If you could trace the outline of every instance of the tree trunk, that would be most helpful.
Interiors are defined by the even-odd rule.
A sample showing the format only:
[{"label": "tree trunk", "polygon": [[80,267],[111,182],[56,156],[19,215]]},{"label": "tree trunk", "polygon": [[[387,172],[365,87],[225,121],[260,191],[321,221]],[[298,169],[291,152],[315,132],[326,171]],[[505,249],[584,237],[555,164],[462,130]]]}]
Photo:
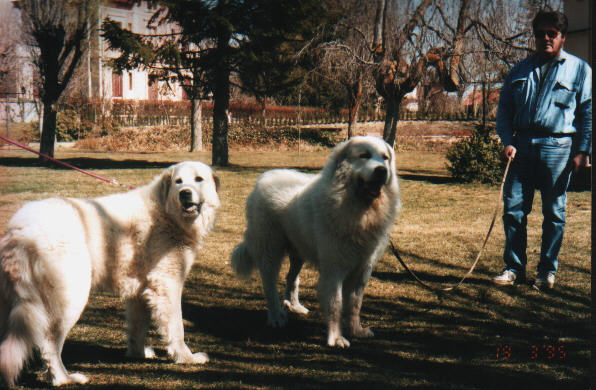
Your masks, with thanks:
[{"label": "tree trunk", "polygon": [[212,164],[218,166],[226,166],[229,164],[228,145],[228,115],[230,95],[229,96],[230,86],[229,78],[230,72],[226,69],[218,69],[216,76],[216,85],[214,93],[213,124]]},{"label": "tree trunk", "polygon": [[486,83],[483,79],[482,84],[482,128],[484,129],[486,128],[487,112],[487,102]]},{"label": "tree trunk", "polygon": [[199,151],[203,151],[202,134],[202,100],[194,97],[191,101],[191,143],[190,152]]},{"label": "tree trunk", "polygon": [[[42,131],[40,139],[40,153],[47,155],[54,158],[55,141],[56,133],[56,122],[57,118],[56,103],[52,104],[46,101],[43,105],[43,120]],[[46,161],[42,156],[39,160]]]},{"label": "tree trunk", "polygon": [[260,115],[261,117],[262,125],[265,126],[267,125],[266,118],[266,98],[264,97],[257,97],[257,102],[259,105],[261,110]]},{"label": "tree trunk", "polygon": [[393,146],[395,142],[396,133],[396,129],[399,115],[399,105],[401,100],[394,97],[386,100],[386,115],[383,135],[383,139],[390,145]]},{"label": "tree trunk", "polygon": [[[218,65],[213,73],[213,79],[214,87],[213,94],[214,98],[213,117],[212,163],[212,165],[221,166],[229,166],[228,137],[228,115],[230,96],[230,63],[233,51],[232,51],[229,43],[232,36],[231,26],[217,22],[217,36],[215,54],[215,59]],[[225,15],[225,8],[229,6],[229,1],[219,1],[215,7],[217,15]],[[226,18],[222,16],[222,20]]]},{"label": "tree trunk", "polygon": [[347,130],[347,138],[348,140],[353,137],[353,133],[355,124],[357,120],[357,110],[358,108],[351,105],[349,109],[348,127]]},{"label": "tree trunk", "polygon": [[357,76],[356,82],[348,88],[348,95],[350,99],[349,115],[348,122],[347,138],[349,139],[353,136],[353,132],[354,126],[357,121],[358,111],[361,103],[362,97],[363,85],[362,76],[363,78],[362,72],[359,72]]}]

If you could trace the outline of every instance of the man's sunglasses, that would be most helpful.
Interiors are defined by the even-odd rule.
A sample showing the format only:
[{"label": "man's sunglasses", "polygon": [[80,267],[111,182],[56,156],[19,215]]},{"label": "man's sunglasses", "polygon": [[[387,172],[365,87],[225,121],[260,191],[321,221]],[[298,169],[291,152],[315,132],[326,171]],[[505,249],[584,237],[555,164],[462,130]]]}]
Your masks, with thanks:
[{"label": "man's sunglasses", "polygon": [[542,38],[543,38],[545,34],[549,39],[553,39],[557,37],[558,36],[560,32],[555,30],[536,30],[538,31],[534,31],[534,36],[541,39]]}]

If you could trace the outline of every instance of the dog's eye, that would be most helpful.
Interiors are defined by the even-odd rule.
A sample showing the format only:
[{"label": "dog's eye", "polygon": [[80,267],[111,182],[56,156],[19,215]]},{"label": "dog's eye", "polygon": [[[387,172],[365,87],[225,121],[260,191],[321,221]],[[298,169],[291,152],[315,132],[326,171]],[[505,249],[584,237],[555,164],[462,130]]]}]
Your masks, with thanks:
[{"label": "dog's eye", "polygon": [[204,179],[202,177],[198,176],[196,176],[195,179],[196,182],[202,182]]},{"label": "dog's eye", "polygon": [[385,154],[382,155],[383,160],[388,160],[389,158],[389,156]]},{"label": "dog's eye", "polygon": [[363,159],[370,159],[371,157],[371,153],[367,151],[362,153],[361,153],[359,157]]},{"label": "dog's eye", "polygon": [[181,178],[179,178],[175,180],[175,183],[178,184],[182,184],[182,182],[183,182]]}]

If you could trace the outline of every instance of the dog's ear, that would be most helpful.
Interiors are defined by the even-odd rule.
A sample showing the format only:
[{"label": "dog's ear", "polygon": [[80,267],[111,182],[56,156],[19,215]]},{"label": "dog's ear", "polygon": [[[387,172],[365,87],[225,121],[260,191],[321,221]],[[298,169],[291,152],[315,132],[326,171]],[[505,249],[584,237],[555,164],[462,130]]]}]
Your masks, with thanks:
[{"label": "dog's ear", "polygon": [[213,180],[215,184],[216,192],[217,193],[219,194],[220,186],[220,181],[219,177],[213,169],[212,170],[212,174]]},{"label": "dog's ear", "polygon": [[169,194],[169,190],[170,190],[173,173],[174,170],[173,167],[168,167],[162,174],[159,179],[158,187],[158,192],[159,200],[164,204]]},{"label": "dog's ear", "polygon": [[389,163],[390,169],[389,181],[388,182],[392,181],[394,177],[397,177],[396,158],[396,156],[395,151],[393,147],[387,143],[386,142],[386,146],[390,157]]},{"label": "dog's ear", "polygon": [[341,143],[333,149],[325,166],[323,167],[322,174],[327,180],[335,182],[342,183],[348,180],[349,163],[347,161],[349,150],[349,145],[351,145],[351,141],[349,140]]},{"label": "dog's ear", "polygon": [[346,159],[348,151],[348,145],[350,144],[350,140],[348,140],[341,143],[334,148],[330,156],[329,161],[334,163],[334,167],[333,165],[333,170],[336,170],[339,165]]},{"label": "dog's ear", "polygon": [[395,152],[393,147],[387,143],[385,142],[386,147],[390,157],[391,163],[394,167],[395,165]]}]

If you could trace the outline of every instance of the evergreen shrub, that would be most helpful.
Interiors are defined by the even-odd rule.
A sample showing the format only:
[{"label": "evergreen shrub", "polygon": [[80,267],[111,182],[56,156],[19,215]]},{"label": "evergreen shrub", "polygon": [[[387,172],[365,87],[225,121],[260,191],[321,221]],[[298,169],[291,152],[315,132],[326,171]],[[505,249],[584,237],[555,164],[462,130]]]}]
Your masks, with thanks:
[{"label": "evergreen shrub", "polygon": [[456,181],[466,183],[485,183],[496,184],[500,183],[503,175],[506,164],[501,157],[502,146],[494,132],[494,125],[484,128],[480,125],[475,129],[470,137],[463,138],[454,144],[447,152],[446,157],[449,162],[447,167],[451,175]]}]

